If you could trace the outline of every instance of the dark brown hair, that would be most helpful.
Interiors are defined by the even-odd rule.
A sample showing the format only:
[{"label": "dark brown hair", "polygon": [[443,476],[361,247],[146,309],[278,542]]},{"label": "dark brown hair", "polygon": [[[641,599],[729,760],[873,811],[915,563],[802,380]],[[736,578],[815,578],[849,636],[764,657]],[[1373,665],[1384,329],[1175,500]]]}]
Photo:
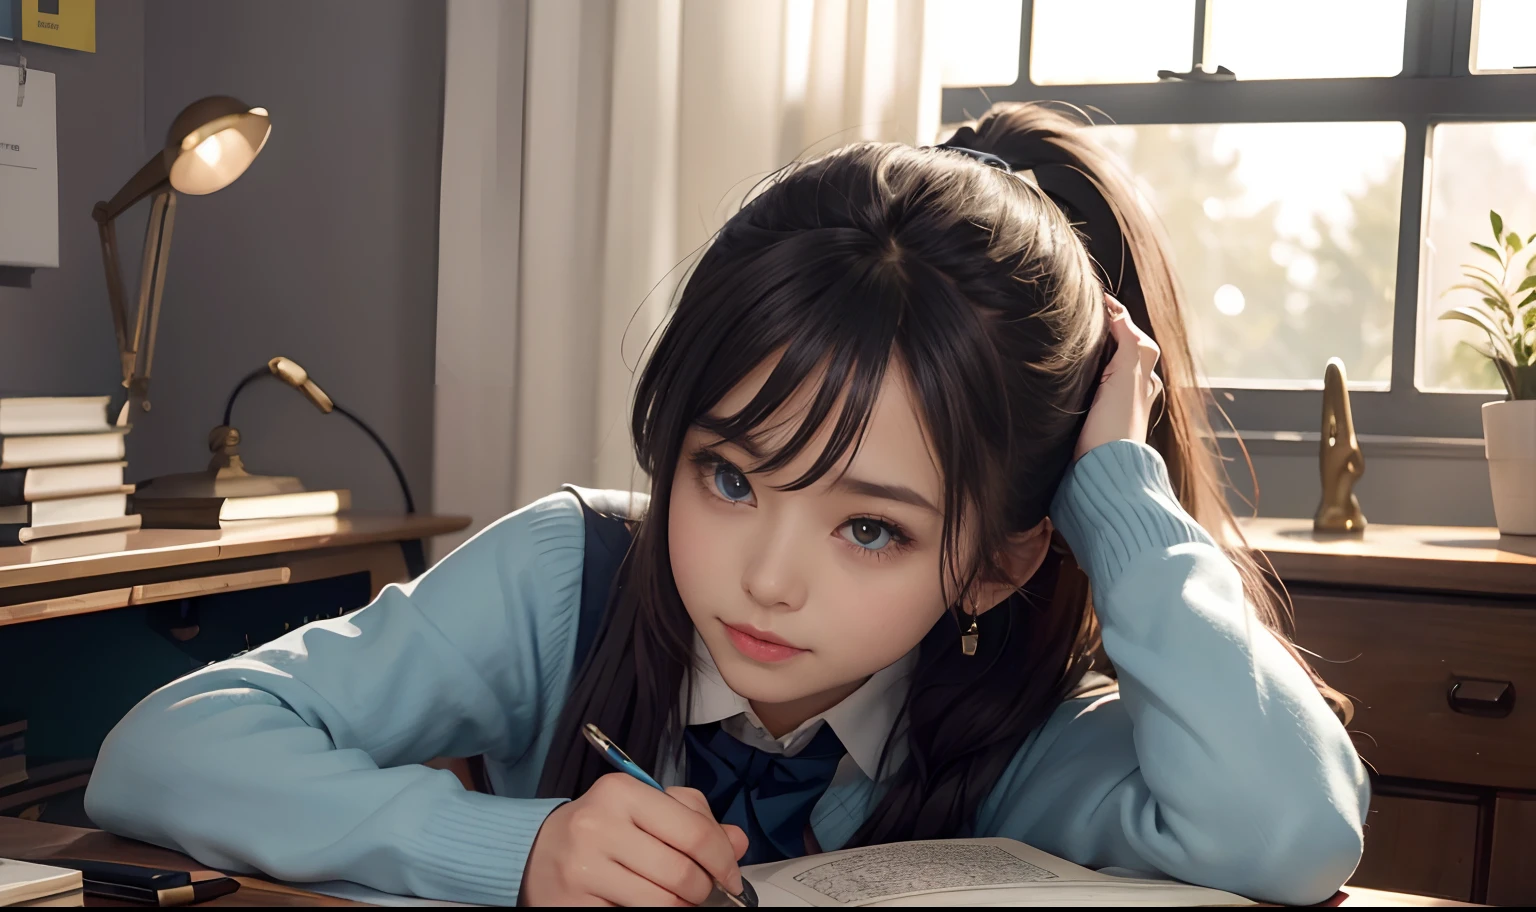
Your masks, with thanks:
[{"label": "dark brown hair", "polygon": [[[951,150],[862,143],[780,170],[723,227],[693,271],[640,379],[631,423],[636,455],[652,482],[649,513],[639,525],[602,632],[577,672],[540,780],[540,795],[578,796],[609,768],[580,742],[579,725],[591,721],[625,745],[640,763],[655,766],[678,744],[692,668],[693,626],[676,590],[668,555],[668,504],[684,437],[695,424],[734,442],[750,438],[799,388],[815,389],[815,398],[791,440],[748,470],[773,471],[789,464],[829,420],[831,441],[791,490],[810,486],[858,444],[886,370],[905,371],[944,479],[943,591],[962,593],[980,578],[997,578],[1006,537],[1039,524],[1065,474],[1107,352],[1103,294],[1111,291],[1161,347],[1166,404],[1150,433],[1184,508],[1221,539],[1235,531],[1186,335],[1181,297],[1163,243],[1130,184],[1074,119],[1041,105],[1004,103],[950,141],[1004,159],[1013,174]],[[1015,753],[1094,663],[1099,641],[1085,578],[1059,540],[1037,575],[1003,605],[981,616],[981,653],[965,658],[958,647],[958,618],[944,618],[924,639],[901,720],[909,750],[851,845],[962,835]],[[1279,603],[1246,550],[1230,548],[1257,614],[1289,647]],[[777,356],[777,364],[755,398],[738,413],[718,420],[706,414],[754,368]],[[955,553],[960,528],[972,531],[973,553]],[[1337,709],[1348,706],[1324,687]]]}]

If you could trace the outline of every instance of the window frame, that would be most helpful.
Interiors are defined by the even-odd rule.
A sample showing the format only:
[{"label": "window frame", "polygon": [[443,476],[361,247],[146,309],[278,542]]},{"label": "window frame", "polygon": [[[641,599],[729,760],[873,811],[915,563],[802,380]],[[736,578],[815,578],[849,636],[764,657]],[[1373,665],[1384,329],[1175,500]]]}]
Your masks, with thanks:
[{"label": "window frame", "polygon": [[[1030,53],[1034,0],[1022,0],[1019,77],[1011,87],[944,89],[941,119],[950,124],[975,117],[994,101],[1055,101],[1106,112],[1118,125],[1319,122],[1398,122],[1404,126],[1405,142],[1393,323],[1392,368],[1388,390],[1351,389],[1352,416],[1359,433],[1393,437],[1482,438],[1481,405],[1505,396],[1483,392],[1427,392],[1417,388],[1418,321],[1423,282],[1420,257],[1426,225],[1431,132],[1436,124],[1462,122],[1536,121],[1536,73],[1503,72],[1475,74],[1470,70],[1476,0],[1407,0],[1403,71],[1398,76],[1267,80],[1233,80],[1176,80],[1135,84],[1037,85],[1030,80]],[[1216,401],[1239,432],[1252,433],[1312,431],[1318,426],[1323,365],[1319,363],[1315,389],[1213,388]],[[1206,0],[1196,0],[1194,64],[1202,59]]]}]

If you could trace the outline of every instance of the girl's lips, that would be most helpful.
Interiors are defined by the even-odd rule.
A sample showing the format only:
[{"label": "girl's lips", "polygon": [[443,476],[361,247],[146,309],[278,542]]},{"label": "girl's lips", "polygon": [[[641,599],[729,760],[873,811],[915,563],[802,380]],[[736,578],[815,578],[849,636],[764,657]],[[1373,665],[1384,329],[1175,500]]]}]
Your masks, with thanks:
[{"label": "girl's lips", "polygon": [[725,624],[726,631],[736,649],[749,659],[762,662],[778,662],[786,660],[809,651],[761,639],[731,625]]}]

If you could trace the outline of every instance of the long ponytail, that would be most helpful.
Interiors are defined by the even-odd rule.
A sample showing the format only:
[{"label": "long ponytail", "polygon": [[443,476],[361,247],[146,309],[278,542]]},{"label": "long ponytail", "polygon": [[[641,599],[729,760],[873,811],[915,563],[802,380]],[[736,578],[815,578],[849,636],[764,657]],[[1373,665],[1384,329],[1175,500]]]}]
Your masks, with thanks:
[{"label": "long ponytail", "polygon": [[1042,104],[1001,103],[993,106],[965,137],[979,151],[997,155],[1017,170],[1028,171],[1035,183],[1067,213],[1080,232],[1107,290],[1127,307],[1132,319],[1158,343],[1163,353],[1158,370],[1165,382],[1165,407],[1150,430],[1149,443],[1162,455],[1182,506],[1221,542],[1243,579],[1245,593],[1257,615],[1307,671],[1330,706],[1346,725],[1353,716],[1352,702],[1326,684],[1291,642],[1293,619],[1278,579],[1260,567],[1239,528],[1226,495],[1230,483],[1222,464],[1208,415],[1216,406],[1208,391],[1199,385],[1188,331],[1187,310],[1162,230],[1130,180],[1113,158],[1084,132],[1089,123]]}]

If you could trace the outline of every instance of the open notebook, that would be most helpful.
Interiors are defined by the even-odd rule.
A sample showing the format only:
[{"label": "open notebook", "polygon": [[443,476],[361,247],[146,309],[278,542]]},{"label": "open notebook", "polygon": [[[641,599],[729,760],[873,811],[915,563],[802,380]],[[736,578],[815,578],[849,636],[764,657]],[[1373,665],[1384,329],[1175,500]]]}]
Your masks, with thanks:
[{"label": "open notebook", "polygon": [[[1171,881],[1131,879],[1094,872],[1008,838],[983,838],[979,839],[908,842],[837,851],[793,860],[744,867],[743,874],[754,886],[762,906],[1212,906],[1253,905],[1252,901],[1230,893]],[[708,905],[725,905],[724,897],[715,896]]]},{"label": "open notebook", "polygon": [[[793,860],[743,867],[743,874],[753,885],[762,906],[1247,906],[1255,903],[1233,894],[1172,881],[1128,879],[1091,871],[1008,838],[986,838],[899,843],[831,852]],[[335,897],[384,906],[440,906],[473,905],[396,896],[351,883],[334,881],[325,883],[294,883],[290,886]],[[732,905],[717,891],[704,906],[724,907]]]}]

